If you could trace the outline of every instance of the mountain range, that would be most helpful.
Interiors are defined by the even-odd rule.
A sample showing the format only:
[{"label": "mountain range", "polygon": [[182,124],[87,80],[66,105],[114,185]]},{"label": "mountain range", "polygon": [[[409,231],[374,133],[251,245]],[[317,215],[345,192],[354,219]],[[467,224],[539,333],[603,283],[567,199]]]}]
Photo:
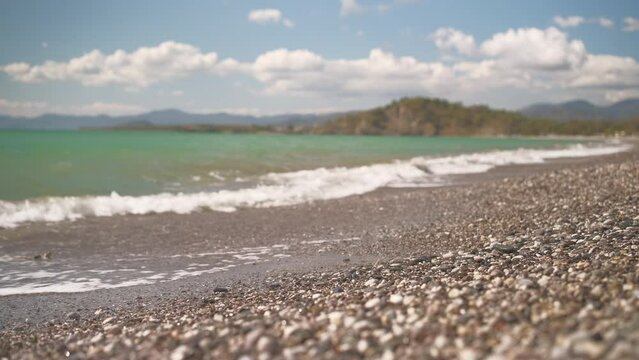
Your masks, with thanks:
[{"label": "mountain range", "polygon": [[606,106],[598,106],[584,100],[576,100],[560,103],[542,103],[534,104],[518,111],[527,117],[541,118],[561,121],[574,120],[602,120],[619,121],[639,118],[639,99],[629,99]]},{"label": "mountain range", "polygon": [[[374,109],[369,112],[355,112],[320,114],[287,114],[263,116],[244,115],[225,113],[195,114],[173,109],[168,109],[127,116],[110,116],[104,115],[82,116],[47,114],[32,118],[0,115],[0,129],[57,130],[77,130],[89,128],[118,128],[137,127],[201,125],[268,126],[284,126],[305,127],[352,115],[361,118],[364,113],[375,117],[381,113]],[[584,100],[577,100],[561,103],[540,103],[532,105],[515,112],[494,111],[484,106],[469,107],[465,119],[494,116],[499,117],[511,117],[517,113],[526,118],[543,119],[560,121],[583,120],[620,121],[639,118],[639,99],[629,99],[607,106],[598,106]],[[461,104],[448,103],[435,99],[435,103],[429,103],[428,112],[430,118],[439,116],[443,120],[449,119],[452,111],[458,116],[462,110]],[[416,131],[416,129],[409,130],[399,127],[407,125],[396,116],[414,116],[409,112],[390,117],[394,120],[389,123],[394,130],[386,129],[382,132],[390,131],[399,133]],[[323,131],[334,132],[332,128],[325,127]],[[346,122],[342,120],[341,124],[347,127]],[[357,132],[352,128],[347,132]],[[465,126],[457,123],[456,127]],[[421,129],[427,133],[431,130]],[[426,103],[420,102],[420,107]]]},{"label": "mountain range", "polygon": [[598,135],[635,134],[639,133],[639,117],[625,121],[591,120],[575,120],[561,121],[527,116],[517,112],[492,109],[486,106],[469,106],[444,100],[416,97],[397,100],[385,106],[365,111],[353,112],[342,115],[333,120],[310,125],[300,131],[321,134],[386,135],[451,136],[474,136],[529,135],[534,136],[555,134],[556,135]]},{"label": "mountain range", "polygon": [[196,124],[207,125],[277,125],[284,126],[288,125],[297,126],[305,125],[332,119],[341,114],[336,113],[330,114],[287,114],[264,116],[243,115],[224,113],[202,114],[195,114],[173,109],[154,111],[137,115],[123,116],[108,116],[104,115],[86,116],[61,115],[57,114],[45,114],[34,118],[14,117],[0,114],[0,129],[51,130],[77,130],[89,128],[103,128],[126,127],[130,124],[135,125],[144,124],[150,126],[176,126]]}]

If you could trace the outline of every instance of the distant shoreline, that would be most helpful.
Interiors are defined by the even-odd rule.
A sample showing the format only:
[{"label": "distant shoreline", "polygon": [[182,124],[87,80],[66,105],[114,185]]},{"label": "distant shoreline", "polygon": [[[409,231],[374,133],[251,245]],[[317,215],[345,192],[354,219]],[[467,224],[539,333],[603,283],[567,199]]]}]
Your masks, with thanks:
[{"label": "distant shoreline", "polygon": [[[639,134],[639,100],[620,102],[605,109],[592,106],[573,113],[560,106],[551,111],[540,111],[547,106],[543,104],[516,111],[495,109],[482,105],[470,105],[433,98],[414,97],[398,99],[386,105],[366,110],[311,114],[288,114],[259,116],[222,113],[196,114],[171,109],[126,116],[109,116],[105,115],[85,116],[46,114],[36,118],[22,118],[0,115],[0,129],[80,130],[84,128],[114,130],[118,129],[160,131],[205,132],[305,133],[328,134],[381,135],[467,136],[472,135],[543,135],[547,134],[570,135],[590,135]],[[574,103],[565,103],[570,108],[574,107]]]}]

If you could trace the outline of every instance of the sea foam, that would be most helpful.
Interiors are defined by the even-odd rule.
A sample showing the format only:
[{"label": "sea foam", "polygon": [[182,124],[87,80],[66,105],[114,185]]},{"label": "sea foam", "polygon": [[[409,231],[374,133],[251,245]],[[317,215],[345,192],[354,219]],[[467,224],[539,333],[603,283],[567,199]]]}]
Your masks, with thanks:
[{"label": "sea foam", "polygon": [[225,212],[231,212],[244,207],[269,207],[298,204],[318,200],[333,199],[370,192],[381,187],[435,186],[446,183],[445,175],[481,173],[498,166],[517,164],[533,164],[564,157],[581,157],[611,154],[627,150],[631,145],[619,143],[608,143],[589,146],[578,144],[560,149],[524,149],[455,155],[442,157],[420,157],[388,163],[348,168],[344,167],[322,168],[283,173],[270,173],[259,178],[256,186],[239,189],[192,193],[165,193],[143,196],[122,196],[114,192],[110,196],[56,197],[18,202],[0,202],[0,227],[11,228],[27,222],[53,222],[77,219],[88,216],[108,216],[132,214],[167,213],[185,214],[204,209]]}]

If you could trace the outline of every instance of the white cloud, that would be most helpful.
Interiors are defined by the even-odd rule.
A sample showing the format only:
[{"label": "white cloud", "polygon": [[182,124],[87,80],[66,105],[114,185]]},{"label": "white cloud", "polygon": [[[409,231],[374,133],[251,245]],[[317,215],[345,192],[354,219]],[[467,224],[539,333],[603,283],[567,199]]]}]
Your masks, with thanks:
[{"label": "white cloud", "polygon": [[625,19],[624,17],[624,22],[625,26],[624,26],[623,30],[627,32],[631,32],[638,31],[639,29],[639,19],[632,17],[626,17]]},{"label": "white cloud", "polygon": [[171,93],[171,95],[178,97],[182,96],[184,95],[184,91],[182,90],[173,90]]},{"label": "white cloud", "polygon": [[450,64],[420,61],[413,57],[400,57],[380,49],[372,49],[368,57],[352,59],[328,59],[308,50],[295,50],[281,49],[262,54],[255,62],[253,68],[255,78],[264,84],[266,94],[307,95],[333,97],[401,96],[414,94],[444,96],[456,96],[498,89],[519,89],[523,91],[563,91],[570,92],[576,89],[589,89],[603,95],[603,89],[611,90],[639,86],[639,67],[633,58],[610,55],[589,54],[581,41],[570,39],[568,35],[551,26],[547,29],[526,28],[510,30],[496,34],[477,46],[473,37],[454,29],[444,29],[432,37],[440,49],[450,49],[469,56],[470,61],[461,61]]},{"label": "white cloud", "polygon": [[614,21],[608,18],[604,17],[600,17],[594,20],[602,27],[609,28],[613,28],[615,24]]},{"label": "white cloud", "polygon": [[431,37],[439,49],[448,52],[454,52],[464,55],[474,55],[497,59],[502,66],[508,65],[513,68],[545,70],[563,70],[579,66],[584,62],[587,54],[584,44],[577,40],[570,40],[567,34],[553,27],[545,29],[530,28],[510,29],[505,32],[497,33],[490,38],[477,45],[473,36],[452,28],[439,28]]},{"label": "white cloud", "polygon": [[280,10],[274,9],[259,9],[255,10],[251,10],[248,16],[249,21],[260,24],[273,23],[279,23],[282,19],[282,14]]},{"label": "white cloud", "polygon": [[622,57],[611,55],[595,55],[589,54],[584,64],[578,69],[576,69],[569,74],[568,85],[572,87],[599,87],[618,88],[639,87],[639,63],[634,59],[630,57]]},{"label": "white cloud", "polygon": [[340,0],[340,15],[345,16],[351,15],[363,12],[364,11],[364,7],[357,2],[357,0]]},{"label": "white cloud", "polygon": [[0,68],[14,80],[29,83],[47,81],[76,81],[86,86],[121,85],[132,89],[145,87],[158,82],[171,80],[202,72],[223,73],[229,71],[235,71],[242,68],[242,64],[232,59],[220,61],[216,53],[204,53],[197,47],[187,44],[168,41],[153,47],[142,47],[132,52],[128,53],[123,50],[118,50],[107,56],[97,49],[66,62],[47,61],[40,65],[32,65],[25,63],[14,63]]},{"label": "white cloud", "polygon": [[63,106],[59,105],[52,105],[46,102],[14,101],[0,98],[0,114],[15,116],[32,117],[38,116],[43,114],[52,113],[66,115],[109,115],[113,116],[138,114],[147,110],[140,106],[128,104],[99,102],[95,102],[87,104]]},{"label": "white cloud", "polygon": [[626,89],[622,90],[618,90],[608,91],[605,94],[605,100],[612,103],[623,101],[623,100],[639,98],[639,89]]},{"label": "white cloud", "polygon": [[555,16],[553,19],[554,23],[563,28],[574,27],[578,26],[585,22],[584,18],[580,16],[571,16],[567,17]]},{"label": "white cloud", "polygon": [[585,60],[587,54],[583,42],[576,40],[569,40],[567,35],[553,27],[544,30],[535,28],[510,29],[505,32],[496,34],[490,39],[482,43],[480,49],[483,55],[498,58],[502,61],[514,67],[549,70],[563,70],[580,66]]},{"label": "white cloud", "polygon": [[345,59],[325,59],[319,55],[307,50],[294,50],[280,49],[261,55],[256,61],[254,67],[255,77],[266,85],[266,94],[284,94],[288,93],[301,95],[318,94],[341,96],[353,96],[383,94],[407,94],[411,92],[420,92],[437,87],[444,89],[453,75],[452,71],[439,63],[422,63],[412,57],[397,57],[380,49],[373,49],[367,58],[349,60]]},{"label": "white cloud", "polygon": [[280,10],[276,9],[257,9],[249,12],[248,19],[251,22],[258,24],[281,24],[286,27],[291,28],[295,26],[295,24],[291,19],[285,18]]},{"label": "white cloud", "polygon": [[474,37],[452,28],[440,28],[431,36],[439,50],[448,51],[454,50],[461,54],[470,55],[477,51]]},{"label": "white cloud", "polygon": [[[462,60],[423,61],[411,56],[401,56],[376,48],[363,57],[347,58],[327,58],[308,49],[276,49],[257,56],[254,61],[245,63],[232,59],[219,60],[215,53],[205,53],[192,45],[169,42],[127,53],[121,50],[106,56],[96,50],[65,62],[45,62],[39,66],[20,62],[1,67],[14,81],[28,82],[62,80],[75,81],[88,86],[115,84],[139,89],[153,83],[202,74],[222,75],[229,74],[250,76],[260,84],[261,88],[248,90],[257,95],[307,96],[318,101],[353,99],[378,99],[409,95],[476,98],[488,94],[508,94],[516,90],[520,94],[572,94],[585,92],[598,94],[600,100],[609,93],[639,88],[639,65],[634,58],[588,53],[583,43],[554,27],[543,29],[531,28],[511,29],[495,34],[483,41],[476,41],[473,36],[451,28],[438,29],[431,37],[440,50],[456,52],[464,56]],[[30,109],[49,105],[25,104],[5,104],[3,108]]]},{"label": "white cloud", "polygon": [[610,19],[605,17],[589,18],[588,19],[580,16],[570,16],[566,17],[556,16],[553,18],[553,22],[560,27],[565,28],[576,27],[587,23],[592,24],[596,24],[602,27],[609,28],[614,27],[614,21]]},{"label": "white cloud", "polygon": [[34,116],[34,114],[38,115],[43,113],[47,107],[47,102],[27,102],[13,101],[1,98],[0,99],[0,114],[15,116]]}]

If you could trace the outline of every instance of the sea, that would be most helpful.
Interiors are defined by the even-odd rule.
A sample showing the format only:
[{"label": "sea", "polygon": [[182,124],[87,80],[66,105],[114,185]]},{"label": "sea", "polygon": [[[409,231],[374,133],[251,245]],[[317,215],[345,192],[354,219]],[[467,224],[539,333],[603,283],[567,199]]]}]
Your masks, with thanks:
[{"label": "sea", "polygon": [[[248,208],[270,207],[300,204],[363,194],[387,187],[433,187],[446,185],[469,174],[486,172],[497,167],[514,164],[538,164],[560,158],[605,155],[627,150],[628,145],[617,141],[537,138],[494,138],[339,136],[157,132],[91,131],[66,132],[0,131],[0,297],[24,294],[71,293],[173,282],[251,268],[258,263],[276,263],[301,252],[321,253],[338,243],[358,244],[360,237],[331,232],[326,238],[294,239],[268,245],[257,243],[251,247],[197,245],[194,250],[184,248],[179,235],[174,238],[176,253],[154,254],[136,245],[128,252],[111,247],[108,254],[87,251],[72,252],[66,242],[89,245],[96,240],[83,229],[78,219],[96,217],[120,217],[158,213],[186,214],[207,211],[232,212]],[[33,248],[9,251],[16,238],[36,241]],[[109,240],[136,243],[135,234],[122,234]],[[60,229],[70,229],[73,239],[55,235]]]},{"label": "sea", "polygon": [[185,214],[203,210],[230,212],[243,208],[281,206],[343,197],[370,192],[383,187],[429,187],[449,184],[451,175],[479,173],[501,166],[515,164],[535,164],[558,158],[601,155],[624,151],[628,145],[613,141],[542,138],[487,138],[392,136],[359,136],[201,133],[125,131],[81,131],[59,132],[35,131],[0,131],[0,228],[13,228],[35,222],[69,221],[92,216],[118,216],[132,214],[167,213]]}]

